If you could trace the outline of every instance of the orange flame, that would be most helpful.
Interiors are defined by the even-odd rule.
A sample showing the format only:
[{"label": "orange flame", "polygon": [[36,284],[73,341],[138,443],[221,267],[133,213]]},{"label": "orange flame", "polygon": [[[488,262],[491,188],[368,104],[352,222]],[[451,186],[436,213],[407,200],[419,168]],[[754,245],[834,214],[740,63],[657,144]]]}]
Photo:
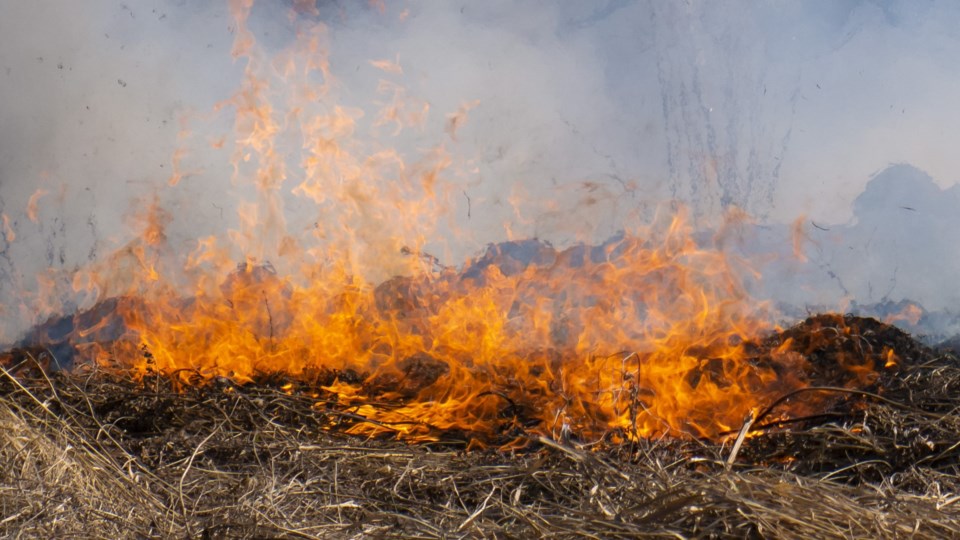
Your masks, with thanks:
[{"label": "orange flame", "polygon": [[399,57],[395,60],[371,60],[370,64],[378,69],[388,73],[399,75],[404,73],[399,61]]},{"label": "orange flame", "polygon": [[0,217],[2,219],[3,229],[3,234],[6,242],[9,244],[16,241],[16,233],[11,223],[9,216],[4,212]]},{"label": "orange flame", "polygon": [[[138,300],[118,302],[117,309],[137,346],[90,347],[92,357],[143,375],[155,371],[186,379],[227,377],[243,383],[277,372],[311,387],[321,405],[333,402],[369,420],[349,428],[354,433],[431,440],[448,431],[495,434],[505,438],[525,432],[623,440],[667,434],[710,438],[740,427],[745,417],[801,383],[791,372],[757,360],[745,343],[769,329],[763,308],[750,299],[741,284],[742,262],[729,260],[723,251],[697,244],[682,212],[595,247],[581,245],[560,251],[533,241],[496,245],[458,270],[445,267],[425,250],[428,240],[448,228],[451,197],[461,191],[445,178],[453,160],[443,146],[425,150],[411,163],[398,151],[364,143],[357,135],[363,112],[338,105],[326,55],[325,31],[320,23],[304,23],[296,44],[270,62],[246,24],[254,0],[229,0],[235,18],[233,55],[246,62],[242,88],[218,109],[234,111],[234,138],[223,143],[232,147],[233,185],[255,187],[257,196],[240,204],[238,227],[225,236],[202,237],[188,256],[177,258],[164,230],[171,218],[155,200],[140,222],[141,238],[124,248],[99,272],[88,272],[73,280],[73,287]],[[400,84],[382,82],[380,90],[390,97],[372,124],[393,124],[395,134],[423,123],[430,109],[407,96]],[[290,195],[316,208],[313,223],[291,225],[285,208]],[[805,360],[786,343],[772,354],[779,367],[798,367]],[[530,197],[518,186],[509,197],[519,223],[532,220],[523,210]],[[446,117],[452,140],[474,102]],[[181,180],[186,150],[176,151],[170,190]],[[299,155],[291,156],[282,141],[299,137]],[[373,62],[391,75],[403,74],[397,63]],[[296,1],[294,12],[312,14],[314,3]]]},{"label": "orange flame", "polygon": [[378,287],[333,268],[305,287],[277,274],[271,267],[250,263],[242,265],[215,289],[185,301],[169,296],[152,297],[146,307],[125,315],[127,326],[139,332],[141,343],[152,355],[150,367],[141,359],[133,368],[144,374],[148,368],[168,373],[186,370],[206,378],[227,377],[246,382],[273,371],[308,380],[330,369],[339,375],[323,390],[377,423],[356,425],[354,432],[374,435],[386,429],[419,439],[429,439],[438,429],[493,433],[508,406],[525,409],[522,416],[539,420],[542,430],[556,436],[564,429],[595,436],[611,432],[649,436],[667,432],[709,436],[738,427],[745,414],[781,390],[782,379],[772,369],[751,365],[742,343],[765,328],[751,308],[721,253],[698,250],[678,217],[660,243],[631,236],[597,249],[542,250],[543,263],[523,267],[508,257],[475,261],[468,272],[423,273],[413,278],[396,278]]},{"label": "orange flame", "polygon": [[884,317],[884,322],[888,324],[893,324],[898,322],[916,326],[925,314],[921,307],[913,303],[906,303],[901,309],[894,313],[888,315]]},{"label": "orange flame", "polygon": [[462,125],[466,122],[469,111],[478,106],[479,104],[479,100],[475,100],[471,102],[462,104],[456,113],[447,114],[447,122],[446,131],[452,140],[457,141],[457,132]]},{"label": "orange flame", "polygon": [[27,209],[27,215],[31,222],[38,223],[38,203],[41,198],[49,193],[46,189],[40,188],[33,193],[29,199]]},{"label": "orange flame", "polygon": [[795,219],[792,225],[793,254],[795,259],[801,262],[806,262],[808,259],[804,252],[804,243],[811,240],[808,234],[804,228],[804,223],[807,217],[802,215]]}]

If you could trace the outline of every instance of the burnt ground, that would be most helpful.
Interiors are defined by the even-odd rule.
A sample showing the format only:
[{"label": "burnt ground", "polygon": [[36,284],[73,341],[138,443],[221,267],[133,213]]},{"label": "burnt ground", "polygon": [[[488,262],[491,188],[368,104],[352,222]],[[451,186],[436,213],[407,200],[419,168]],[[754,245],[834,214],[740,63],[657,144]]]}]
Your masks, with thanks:
[{"label": "burnt ground", "polygon": [[[809,389],[783,396],[755,418],[742,438],[732,433],[724,442],[669,438],[589,447],[530,434],[526,447],[513,451],[467,447],[468,434],[446,434],[440,442],[416,444],[348,436],[343,431],[364,419],[333,405],[319,406],[310,393],[275,376],[242,387],[225,380],[189,387],[159,375],[138,381],[92,368],[46,374],[33,363],[37,351],[8,352],[0,379],[0,535],[5,537],[188,538],[439,538],[620,537],[939,538],[960,536],[960,362],[954,354],[928,349],[895,328],[870,319],[820,315],[757,344],[759,355],[791,338],[794,348],[807,356],[817,375]],[[852,388],[836,366],[890,348],[900,360],[867,387]],[[776,410],[793,402],[817,399],[822,408],[801,418],[784,419]]]}]

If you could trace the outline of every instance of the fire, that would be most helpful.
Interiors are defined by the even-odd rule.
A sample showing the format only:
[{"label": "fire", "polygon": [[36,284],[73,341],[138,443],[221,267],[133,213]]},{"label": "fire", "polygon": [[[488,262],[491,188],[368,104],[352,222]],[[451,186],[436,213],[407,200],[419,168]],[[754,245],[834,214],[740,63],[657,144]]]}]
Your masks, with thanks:
[{"label": "fire", "polygon": [[16,240],[16,233],[13,228],[10,219],[8,215],[4,213],[5,214],[0,214],[0,218],[2,218],[3,228],[3,235],[5,240],[8,245]]},{"label": "fire", "polygon": [[[355,425],[352,432],[370,435],[392,433],[418,440],[430,440],[442,432],[499,433],[523,427],[557,437],[569,431],[582,436],[646,437],[665,433],[712,437],[738,427],[745,415],[799,383],[752,359],[744,344],[767,328],[739,284],[723,252],[699,249],[681,216],[675,216],[660,237],[625,236],[598,247],[577,247],[561,251],[533,241],[504,244],[457,270],[425,268],[412,277],[392,279],[378,286],[333,265],[304,284],[280,275],[273,267],[248,260],[213,287],[185,300],[165,286],[150,289],[144,300],[119,307],[127,327],[135,331],[148,358],[138,355],[122,359],[140,375],[154,370],[188,379],[226,377],[245,383],[278,371],[308,384],[321,384],[325,397],[372,421]],[[800,374],[800,356],[791,352],[788,341],[774,356]],[[204,256],[210,256],[213,239],[205,239]],[[511,425],[520,419],[536,425]]]},{"label": "fire", "polygon": [[[142,235],[103,266],[74,277],[74,288],[122,299],[114,304],[126,331],[114,345],[90,344],[83,352],[95,360],[142,376],[156,371],[190,383],[225,378],[244,383],[279,373],[291,379],[284,391],[306,386],[322,407],[333,404],[368,420],[351,426],[352,433],[430,441],[451,430],[501,440],[531,432],[553,437],[623,440],[664,435],[710,437],[739,429],[745,418],[801,384],[805,359],[786,342],[767,359],[758,359],[750,340],[771,330],[767,315],[742,287],[743,263],[696,239],[682,212],[660,217],[649,227],[636,227],[598,246],[578,245],[562,250],[531,240],[500,244],[457,268],[445,267],[424,248],[432,237],[450,233],[449,200],[460,192],[446,177],[452,161],[443,145],[424,151],[410,163],[402,152],[361,140],[364,112],[338,103],[326,51],[328,37],[321,23],[302,21],[296,45],[268,59],[247,25],[253,0],[230,0],[235,19],[234,55],[246,63],[243,87],[217,110],[234,112],[234,136],[213,146],[232,150],[233,183],[240,191],[254,187],[256,195],[240,204],[236,227],[224,235],[203,236],[187,255],[177,255],[164,230],[172,218],[155,200],[142,215]],[[370,124],[390,126],[388,138],[421,126],[430,110],[391,79],[379,82],[385,102]],[[196,180],[183,163],[190,152],[178,149],[168,190]],[[446,117],[451,140],[479,103],[471,101]],[[312,205],[316,218],[305,224],[290,219],[289,204]],[[386,78],[404,74],[398,60],[371,62]],[[519,188],[510,198],[520,222],[529,220]],[[313,3],[296,1],[295,13],[315,14]],[[105,328],[96,321],[87,334]],[[300,153],[289,153],[291,139]]]},{"label": "fire", "polygon": [[925,314],[921,307],[912,303],[906,303],[901,309],[894,313],[888,315],[884,317],[884,322],[888,324],[899,322],[905,323],[914,326],[918,324]]},{"label": "fire", "polygon": [[40,188],[35,191],[30,197],[27,208],[27,217],[34,223],[38,223],[38,205],[40,199],[49,193],[48,190]]}]

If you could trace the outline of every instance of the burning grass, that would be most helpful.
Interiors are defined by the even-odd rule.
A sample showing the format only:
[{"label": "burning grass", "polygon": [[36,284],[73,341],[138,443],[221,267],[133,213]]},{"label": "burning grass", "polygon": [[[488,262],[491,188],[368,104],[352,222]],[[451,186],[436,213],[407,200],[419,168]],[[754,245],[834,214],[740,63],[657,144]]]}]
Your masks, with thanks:
[{"label": "burning grass", "polygon": [[836,335],[810,350],[808,360],[827,376],[848,351],[892,349],[899,359],[898,370],[883,373],[870,390],[817,386],[783,398],[790,403],[831,395],[823,409],[785,423],[773,412],[758,416],[734,456],[734,434],[720,442],[671,438],[590,445],[529,433],[526,447],[519,451],[467,450],[463,433],[449,432],[436,442],[410,445],[386,437],[360,438],[343,433],[365,419],[345,405],[327,404],[319,409],[307,390],[273,377],[242,386],[221,378],[204,385],[184,386],[174,377],[154,375],[138,380],[99,369],[45,374],[25,363],[0,375],[0,533],[8,537],[273,537],[336,538],[393,536],[406,538],[511,537],[720,537],[839,538],[948,537],[960,528],[960,414],[960,359],[925,348],[894,328],[867,319],[817,317],[770,338],[763,347],[777,346],[786,340],[818,342],[820,335]]},{"label": "burning grass", "polygon": [[[745,216],[732,209],[715,234],[698,233],[679,210],[640,227],[643,210],[629,211],[623,230],[598,246],[577,243],[561,250],[536,240],[507,240],[457,267],[445,266],[426,249],[481,241],[456,225],[458,202],[475,183],[472,162],[455,160],[446,140],[408,155],[393,146],[413,146],[401,133],[424,128],[428,105],[405,97],[399,64],[377,61],[381,114],[370,115],[341,99],[328,54],[330,33],[304,1],[289,15],[297,37],[280,51],[258,45],[249,21],[254,1],[230,1],[235,59],[245,65],[241,87],[193,130],[185,122],[167,190],[134,215],[137,237],[84,268],[38,276],[36,298],[23,300],[23,312],[46,320],[0,360],[0,534],[28,537],[498,537],[772,536],[777,537],[940,537],[957,533],[960,361],[925,349],[896,329],[868,319],[824,315],[768,337],[770,314],[747,293],[757,273],[730,247]],[[211,139],[233,171],[224,197],[237,213],[178,239],[167,227],[191,208],[170,214],[170,201],[193,199],[177,185],[220,181],[218,170],[187,172]],[[502,237],[522,238],[533,217],[562,206],[503,193],[513,210]],[[451,140],[472,104],[449,118]],[[587,242],[600,231],[579,231],[565,240]],[[44,362],[71,367],[69,372],[45,370]],[[232,134],[219,133],[224,119],[232,119]],[[389,138],[378,128],[396,125]]]}]

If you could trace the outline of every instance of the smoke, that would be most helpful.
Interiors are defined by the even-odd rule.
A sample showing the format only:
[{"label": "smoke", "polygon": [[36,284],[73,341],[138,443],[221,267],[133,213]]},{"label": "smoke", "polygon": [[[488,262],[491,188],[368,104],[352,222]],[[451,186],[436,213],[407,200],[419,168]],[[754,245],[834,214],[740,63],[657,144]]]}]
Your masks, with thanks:
[{"label": "smoke", "polygon": [[[949,146],[960,112],[953,102],[960,89],[958,68],[960,7],[953,2],[895,0],[659,2],[655,1],[549,2],[318,2],[315,15],[303,1],[261,0],[255,4],[248,25],[267,58],[289,47],[306,22],[323,22],[334,98],[357,115],[358,153],[392,147],[411,165],[440,148],[450,163],[441,173],[444,215],[422,247],[454,265],[489,242],[534,236],[555,242],[597,241],[646,221],[664,201],[687,204],[698,226],[708,227],[734,205],[757,217],[770,239],[751,251],[784,252],[763,284],[765,296],[795,305],[910,299],[936,310],[957,310],[956,297],[942,294],[960,261],[944,256],[956,234],[940,219],[958,211],[956,200],[940,196],[955,184],[960,155]],[[189,252],[201,236],[240,227],[236,212],[251,190],[231,182],[228,108],[215,109],[240,88],[246,62],[230,57],[237,28],[226,1],[149,0],[140,2],[35,0],[3,3],[0,11],[0,209],[6,223],[0,243],[0,299],[4,305],[2,342],[49,314],[75,305],[37,306],[36,295],[47,287],[65,291],[72,270],[103,260],[137,235],[136,222],[155,197],[173,217],[167,231],[173,250]],[[293,172],[283,187],[288,226],[295,237],[322,218],[311,201],[289,194],[298,185]],[[929,173],[922,181],[929,205],[898,200],[920,195],[882,179],[904,174],[905,168],[870,179],[897,162]],[[808,262],[790,261],[788,223],[806,214]],[[378,120],[385,105],[396,104],[402,126]],[[36,277],[50,267],[62,271],[54,284]],[[174,173],[184,173],[175,187],[168,186]],[[211,143],[227,135],[227,149]],[[301,150],[291,142],[289,157]]]}]

